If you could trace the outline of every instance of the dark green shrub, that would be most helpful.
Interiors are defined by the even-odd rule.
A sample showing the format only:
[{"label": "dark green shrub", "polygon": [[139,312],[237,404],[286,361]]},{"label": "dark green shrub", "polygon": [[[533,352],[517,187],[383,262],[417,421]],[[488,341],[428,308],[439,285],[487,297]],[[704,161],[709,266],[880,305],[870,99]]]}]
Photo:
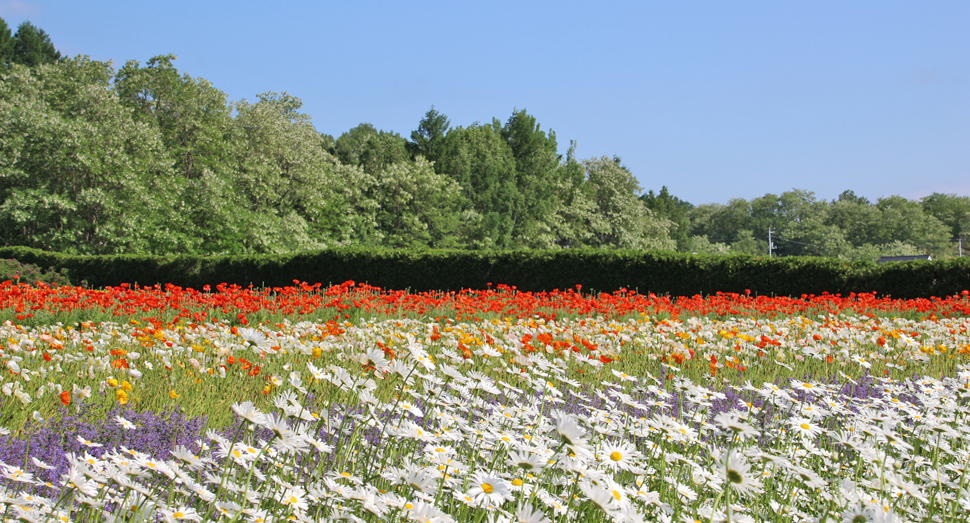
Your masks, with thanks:
[{"label": "dark green shrub", "polygon": [[[898,298],[923,298],[953,295],[970,288],[970,257],[949,260],[882,264],[810,257],[772,257],[695,255],[683,253],[612,250],[502,251],[412,250],[344,248],[274,255],[226,256],[73,256],[21,247],[0,247],[0,258],[12,258],[28,265],[56,268],[58,276],[98,288],[126,283],[145,285],[173,285],[197,289],[221,283],[273,287],[292,285],[294,280],[335,285],[349,280],[395,290],[426,291],[452,291],[487,288],[490,284],[516,286],[519,291],[548,291],[582,286],[583,291],[614,291],[624,288],[644,293],[679,296],[708,295],[721,292],[770,296],[798,296],[802,294],[841,294],[873,292]],[[35,282],[42,279],[21,274],[21,282]]]},{"label": "dark green shrub", "polygon": [[0,282],[9,281],[16,283],[23,283],[34,284],[41,282],[51,285],[56,286],[72,285],[68,276],[68,268],[63,268],[58,272],[51,266],[47,272],[41,270],[37,265],[29,264],[24,264],[15,259],[0,259]]}]

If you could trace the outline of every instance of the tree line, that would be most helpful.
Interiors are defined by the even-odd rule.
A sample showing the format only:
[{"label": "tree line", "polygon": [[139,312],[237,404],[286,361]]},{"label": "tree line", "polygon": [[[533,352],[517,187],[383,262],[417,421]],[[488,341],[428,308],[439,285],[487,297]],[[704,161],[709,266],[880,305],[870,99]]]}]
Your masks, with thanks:
[{"label": "tree line", "polygon": [[254,100],[231,101],[208,81],[177,72],[172,55],[157,56],[144,63],[129,60],[120,68],[84,57],[61,58],[44,32],[25,21],[14,36],[0,19],[0,243],[77,254],[218,254],[279,253],[339,246],[484,249],[619,248],[767,254],[766,227],[776,230],[776,253],[867,258],[881,254],[926,251],[948,255],[953,249],[951,239],[966,232],[970,198],[936,194],[917,202],[894,196],[871,203],[846,192],[835,202],[817,201],[810,192],[796,190],[776,196],[695,206],[670,195],[666,187],[643,194],[639,183],[618,157],[577,159],[573,141],[562,155],[555,132],[545,129],[525,110],[514,110],[507,119],[454,127],[445,115],[431,107],[407,138],[363,123],[335,138],[315,130],[299,99],[285,93],[262,93]]},{"label": "tree line", "polygon": [[650,190],[642,199],[656,214],[672,221],[672,236],[681,251],[714,254],[741,253],[756,255],[768,254],[768,230],[772,231],[772,253],[781,256],[821,256],[854,260],[875,260],[882,256],[898,256],[928,254],[941,258],[956,256],[970,247],[967,241],[970,230],[970,197],[952,194],[934,193],[917,201],[897,196],[881,197],[874,203],[848,189],[831,201],[816,199],[812,192],[795,189],[777,195],[769,194],[750,200],[735,198],[724,204],[714,203],[695,206],[670,195],[665,186],[658,195]]}]

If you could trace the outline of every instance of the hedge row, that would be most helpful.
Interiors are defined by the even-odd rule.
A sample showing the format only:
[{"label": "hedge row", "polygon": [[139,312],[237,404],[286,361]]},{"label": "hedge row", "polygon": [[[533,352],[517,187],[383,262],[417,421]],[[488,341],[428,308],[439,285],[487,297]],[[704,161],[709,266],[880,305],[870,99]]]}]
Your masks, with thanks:
[{"label": "hedge row", "polygon": [[659,294],[688,295],[728,292],[797,296],[804,294],[872,292],[899,298],[911,298],[952,295],[970,288],[970,257],[942,261],[900,262],[880,265],[813,257],[764,258],[737,255],[710,256],[679,253],[600,250],[519,251],[480,251],[336,249],[280,255],[238,256],[72,256],[20,247],[0,248],[0,257],[67,272],[73,282],[86,281],[89,286],[100,287],[129,283],[144,285],[165,283],[194,288],[221,283],[275,287],[291,285],[294,279],[311,283],[338,284],[350,279],[387,289],[406,289],[410,291],[484,289],[489,283],[516,286],[519,290],[546,291],[582,285],[583,291],[615,291],[622,288]]}]

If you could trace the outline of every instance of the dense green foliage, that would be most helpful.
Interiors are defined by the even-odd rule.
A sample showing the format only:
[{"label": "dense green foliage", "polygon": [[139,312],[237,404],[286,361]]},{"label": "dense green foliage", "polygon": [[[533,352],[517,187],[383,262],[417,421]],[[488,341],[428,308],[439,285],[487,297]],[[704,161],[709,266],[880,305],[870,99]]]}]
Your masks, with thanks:
[{"label": "dense green foliage", "polygon": [[779,195],[769,194],[750,200],[739,198],[730,200],[727,204],[706,204],[688,208],[653,197],[674,210],[658,210],[658,215],[667,217],[675,223],[688,221],[691,232],[686,249],[694,252],[722,254],[727,252],[768,255],[767,232],[770,227],[773,231],[774,254],[784,256],[824,256],[852,260],[874,260],[881,256],[931,254],[938,259],[957,255],[961,238],[965,248],[970,234],[970,197],[936,193],[915,202],[898,196],[884,197],[873,203],[847,190],[834,201],[817,200],[812,192],[792,189]]},{"label": "dense green foliage", "polygon": [[169,284],[200,289],[221,283],[275,287],[291,286],[295,280],[313,283],[338,284],[351,280],[385,288],[418,291],[456,291],[504,284],[517,287],[519,291],[547,291],[581,286],[584,291],[615,291],[624,289],[682,296],[705,295],[723,292],[786,296],[873,292],[898,298],[946,296],[970,289],[970,257],[938,261],[877,264],[864,261],[849,262],[819,257],[754,257],[747,255],[713,256],[659,251],[584,249],[496,251],[492,250],[424,250],[343,248],[274,255],[229,256],[72,256],[20,247],[0,249],[0,257],[65,271],[73,281],[85,280],[95,287],[133,283],[144,285]]},{"label": "dense green foliage", "polygon": [[49,36],[41,29],[26,21],[21,24],[15,34],[11,34],[11,30],[4,20],[0,18],[0,66],[5,67],[11,64],[19,64],[29,66],[34,66],[46,63],[53,63],[61,59],[61,55],[55,48]]},{"label": "dense green foliage", "polygon": [[507,120],[457,126],[432,106],[408,138],[363,123],[336,138],[317,132],[295,96],[270,92],[233,103],[207,80],[178,73],[172,55],[156,56],[143,65],[131,60],[119,69],[84,57],[62,58],[44,31],[25,21],[14,35],[0,19],[0,232],[0,245],[30,247],[71,254],[206,255],[270,254],[343,247],[480,250],[586,248],[667,250],[703,254],[769,255],[767,231],[773,229],[774,256],[804,255],[873,261],[880,256],[931,253],[938,259],[953,256],[970,229],[970,198],[937,193],[915,202],[894,195],[872,203],[847,191],[830,203],[802,190],[695,206],[672,195],[666,187],[642,194],[639,182],[617,157],[575,158],[575,142],[561,155],[556,135],[525,110],[514,110]]},{"label": "dense green foliage", "polygon": [[67,267],[57,271],[52,269],[45,271],[36,265],[30,264],[24,264],[15,259],[0,259],[0,282],[9,281],[16,283],[23,283],[32,285],[42,282],[51,285],[72,285],[67,273]]},{"label": "dense green foliage", "polygon": [[171,55],[155,57],[143,66],[131,61],[116,72],[108,64],[77,57],[31,68],[13,63],[0,74],[0,125],[6,130],[0,141],[0,242],[74,254],[226,254],[277,253],[342,246],[384,246],[418,248],[551,248],[558,245],[674,248],[667,236],[669,225],[635,200],[640,188],[630,173],[605,159],[581,161],[560,158],[554,133],[542,131],[534,117],[523,111],[515,112],[506,124],[441,129],[438,113],[430,111],[412,142],[363,124],[334,140],[315,131],[297,98],[285,94],[263,93],[255,103],[244,100],[232,103],[207,81],[178,74]]}]

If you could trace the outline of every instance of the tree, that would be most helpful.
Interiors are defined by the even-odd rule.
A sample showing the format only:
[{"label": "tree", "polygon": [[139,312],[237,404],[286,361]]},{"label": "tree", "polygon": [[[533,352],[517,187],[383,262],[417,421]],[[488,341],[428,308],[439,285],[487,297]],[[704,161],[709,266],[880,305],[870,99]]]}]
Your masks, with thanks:
[{"label": "tree", "polygon": [[925,213],[935,217],[948,227],[951,239],[962,238],[966,239],[970,229],[970,197],[951,194],[934,193],[921,199],[920,203]]},{"label": "tree", "polygon": [[[533,176],[538,177],[543,177],[557,170],[561,157],[558,153],[558,149],[554,132],[550,130],[548,134],[544,132],[534,116],[530,115],[523,109],[512,114],[500,131],[501,135],[508,143],[516,162],[516,169],[521,177]],[[493,127],[498,128],[498,122],[493,119]]]},{"label": "tree", "polygon": [[205,170],[221,172],[231,159],[232,107],[224,93],[214,87],[206,79],[194,79],[188,75],[180,75],[172,62],[177,58],[170,54],[152,57],[143,68],[137,61],[129,61],[118,72],[115,79],[115,89],[123,102],[133,109],[136,118],[151,125],[159,130],[175,164],[176,171],[185,179],[198,179]]},{"label": "tree", "polygon": [[824,217],[820,215],[811,215],[799,220],[789,222],[777,230],[778,236],[778,251],[781,255],[844,257],[852,250],[852,246],[846,239],[842,230],[834,225],[824,224]]},{"label": "tree", "polygon": [[572,141],[567,152],[566,161],[559,166],[558,185],[557,192],[560,196],[559,206],[552,225],[555,237],[555,244],[562,248],[582,247],[588,245],[594,234],[589,225],[595,222],[597,209],[593,200],[594,192],[593,187],[586,183],[586,172],[583,163],[577,160],[575,154],[576,142]]},{"label": "tree", "polygon": [[704,254],[725,255],[731,253],[731,247],[725,243],[715,242],[710,242],[706,236],[696,235],[689,238],[685,246],[684,251],[696,254]]},{"label": "tree", "polygon": [[846,190],[841,193],[836,201],[841,202],[846,202],[858,204],[863,205],[869,205],[872,203],[867,199],[857,195],[851,190]]},{"label": "tree", "polygon": [[341,163],[348,165],[360,165],[360,159],[364,146],[370,138],[378,133],[377,129],[371,124],[367,123],[362,123],[357,126],[344,133],[336,139],[330,151]]},{"label": "tree", "polygon": [[110,87],[111,67],[106,63],[80,58],[28,68],[14,63],[4,74],[0,86],[0,171],[0,238],[5,245],[21,245],[74,254],[162,253],[183,252],[190,246],[181,231],[180,218],[156,180],[165,180],[171,170],[158,132],[133,120],[130,110],[124,107]]},{"label": "tree", "polygon": [[363,168],[366,173],[374,174],[394,164],[409,160],[405,139],[396,133],[379,131],[372,125],[368,123],[363,123],[341,135],[333,144],[331,151],[342,163],[350,165],[357,165]]},{"label": "tree", "polygon": [[842,231],[845,238],[852,246],[859,247],[866,244],[878,243],[877,234],[882,218],[881,211],[864,199],[844,198],[845,192],[839,199],[830,204],[824,224],[836,227]]},{"label": "tree", "polygon": [[913,256],[923,254],[920,249],[912,245],[897,240],[887,244],[875,245],[869,243],[853,248],[843,257],[850,260],[865,260],[875,263],[880,257],[887,256]]},{"label": "tree", "polygon": [[33,25],[28,21],[24,21],[19,27],[14,36],[12,62],[32,67],[43,64],[53,63],[61,59],[61,55],[54,47],[49,36],[42,30]]},{"label": "tree", "polygon": [[507,142],[515,160],[516,185],[519,193],[525,196],[521,205],[512,210],[513,229],[512,234],[514,246],[547,248],[553,246],[556,239],[555,228],[556,216],[563,199],[562,191],[567,185],[562,177],[567,172],[559,170],[561,157],[558,153],[555,133],[551,130],[547,133],[542,131],[538,121],[524,110],[515,111],[503,127],[493,118],[493,126]]},{"label": "tree", "polygon": [[314,130],[308,116],[299,112],[303,101],[285,93],[279,94],[270,92],[258,95],[258,102],[252,104],[244,100],[235,103],[237,114],[233,122],[236,138],[239,142],[232,178],[233,189],[241,196],[239,210],[245,222],[242,242],[246,252],[289,252],[323,247],[335,237],[326,238],[319,235],[320,230],[313,227],[313,222],[321,222],[339,237],[340,224],[333,224],[332,213],[347,212],[333,206],[336,195],[332,170],[336,162],[323,148],[321,135]]},{"label": "tree", "polygon": [[730,248],[731,252],[735,253],[748,254],[754,256],[763,256],[768,255],[768,246],[767,241],[756,238],[751,230],[747,229],[742,229],[737,232],[735,241],[731,243]]},{"label": "tree", "polygon": [[466,245],[478,248],[509,247],[512,243],[512,235],[516,210],[524,205],[525,195],[521,194],[516,183],[515,160],[509,145],[492,126],[474,124],[467,128],[458,127],[449,131],[443,145],[440,160],[435,166],[435,170],[452,178],[460,188],[463,201],[463,210],[468,212],[472,222],[467,229]]},{"label": "tree", "polygon": [[244,229],[233,209],[237,204],[231,184],[227,183],[234,155],[232,134],[233,126],[231,107],[225,94],[206,80],[179,74],[173,63],[176,57],[170,54],[152,57],[143,67],[136,61],[129,61],[115,75],[114,88],[122,103],[131,108],[134,118],[158,131],[162,137],[166,155],[173,162],[173,176],[165,182],[169,197],[181,204],[180,212],[190,223],[198,242],[195,251],[202,253],[239,253],[245,250],[238,237]]},{"label": "tree", "polygon": [[592,190],[592,198],[596,212],[594,220],[590,225],[592,233],[591,245],[597,247],[674,250],[677,244],[669,238],[670,220],[656,217],[639,199],[640,185],[629,171],[621,165],[618,158],[611,159],[605,156],[598,159],[587,160],[583,162],[587,175],[587,182]]},{"label": "tree", "polygon": [[10,27],[7,24],[1,17],[0,20],[0,67],[7,67],[13,60],[13,53],[14,41]]},{"label": "tree", "polygon": [[732,244],[736,241],[743,238],[742,231],[747,231],[749,235],[753,229],[751,214],[751,203],[742,198],[735,198],[728,201],[727,205],[715,203],[699,205],[688,211],[692,235],[700,235],[707,236],[711,242],[722,242]]},{"label": "tree", "polygon": [[460,214],[461,199],[460,186],[447,176],[435,173],[430,163],[421,156],[414,162],[398,162],[387,166],[375,176],[376,182],[372,188],[373,198],[379,205],[377,221],[384,238],[383,245],[406,248],[453,248],[459,245],[459,231],[463,225]]},{"label": "tree", "polygon": [[806,255],[823,256],[837,255],[838,251],[845,246],[845,241],[840,231],[834,229],[824,223],[828,207],[827,202],[816,200],[813,192],[796,189],[778,195],[768,194],[752,201],[752,225],[755,231],[764,231],[767,235],[767,228],[771,227],[778,240],[772,252],[782,256],[791,256]]},{"label": "tree", "polygon": [[[813,192],[796,189],[785,192],[778,196],[770,193],[751,201],[751,216],[750,227],[759,233],[767,235],[767,228],[771,228],[782,238],[786,238],[785,232],[790,232],[802,221],[815,220],[820,223],[824,218],[827,206],[826,202],[816,200]],[[777,245],[777,251],[779,255],[798,255],[804,251],[798,243],[780,241]]]},{"label": "tree", "polygon": [[[412,157],[422,156],[430,162],[437,162],[441,157],[445,137],[450,128],[450,121],[445,115],[439,112],[432,106],[420,122],[417,130],[413,131],[410,136],[411,141],[407,143],[407,148]],[[436,172],[443,172],[435,166]]]},{"label": "tree", "polygon": [[919,247],[927,252],[939,255],[949,247],[950,232],[945,224],[935,217],[924,213],[922,207],[919,202],[911,201],[899,196],[892,196],[878,199],[876,206],[881,212],[881,218],[874,240],[873,244],[885,244],[898,241]]},{"label": "tree", "polygon": [[655,194],[652,189],[640,197],[648,209],[654,212],[657,216],[665,218],[671,221],[673,225],[671,236],[677,243],[679,251],[696,252],[698,243],[693,237],[688,213],[695,206],[670,194],[668,187],[663,185],[659,194]]}]

